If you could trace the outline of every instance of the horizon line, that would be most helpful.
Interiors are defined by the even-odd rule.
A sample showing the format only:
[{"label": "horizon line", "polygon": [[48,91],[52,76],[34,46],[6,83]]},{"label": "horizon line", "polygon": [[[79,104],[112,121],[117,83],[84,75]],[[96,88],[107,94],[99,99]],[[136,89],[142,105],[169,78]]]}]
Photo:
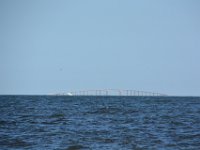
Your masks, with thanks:
[{"label": "horizon line", "polygon": [[59,96],[63,97],[61,96],[72,97],[81,97],[81,96],[85,97],[89,97],[91,96],[91,97],[95,96],[100,97],[110,97],[108,96],[121,97],[119,96],[124,97],[200,97],[200,95],[173,95],[157,96],[147,96],[143,95],[145,96],[139,95],[140,96],[136,95],[60,95],[46,94],[0,94],[0,96]]}]

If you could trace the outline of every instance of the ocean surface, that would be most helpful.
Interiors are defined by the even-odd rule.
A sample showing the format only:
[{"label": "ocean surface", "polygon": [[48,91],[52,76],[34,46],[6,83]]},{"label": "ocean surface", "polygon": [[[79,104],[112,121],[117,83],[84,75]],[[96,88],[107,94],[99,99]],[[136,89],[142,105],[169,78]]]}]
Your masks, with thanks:
[{"label": "ocean surface", "polygon": [[200,98],[196,97],[114,97],[76,96],[78,97],[68,96],[0,96],[0,150],[13,149],[25,149],[42,150],[46,149],[51,150],[79,150],[86,149],[93,150],[141,150],[157,150],[200,150]]}]

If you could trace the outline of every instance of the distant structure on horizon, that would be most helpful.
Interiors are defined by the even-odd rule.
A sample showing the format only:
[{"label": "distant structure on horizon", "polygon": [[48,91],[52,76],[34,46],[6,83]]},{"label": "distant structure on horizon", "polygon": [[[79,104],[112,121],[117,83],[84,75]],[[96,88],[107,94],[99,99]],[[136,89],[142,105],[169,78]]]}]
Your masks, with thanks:
[{"label": "distant structure on horizon", "polygon": [[163,94],[155,92],[140,91],[136,90],[132,90],[116,89],[99,89],[101,90],[97,89],[99,90],[87,90],[73,91],[64,93],[60,93],[54,94],[52,95],[63,96],[168,96],[165,94]]}]

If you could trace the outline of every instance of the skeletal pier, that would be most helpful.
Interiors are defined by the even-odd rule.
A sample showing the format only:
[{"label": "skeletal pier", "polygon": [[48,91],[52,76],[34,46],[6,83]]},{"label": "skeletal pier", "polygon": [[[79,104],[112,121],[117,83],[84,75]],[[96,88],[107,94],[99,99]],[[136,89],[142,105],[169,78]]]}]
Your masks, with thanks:
[{"label": "skeletal pier", "polygon": [[97,89],[95,90],[87,90],[73,91],[65,93],[59,94],[61,95],[78,96],[168,96],[165,94],[163,94],[155,92],[151,92],[135,90],[131,90],[117,89]]}]

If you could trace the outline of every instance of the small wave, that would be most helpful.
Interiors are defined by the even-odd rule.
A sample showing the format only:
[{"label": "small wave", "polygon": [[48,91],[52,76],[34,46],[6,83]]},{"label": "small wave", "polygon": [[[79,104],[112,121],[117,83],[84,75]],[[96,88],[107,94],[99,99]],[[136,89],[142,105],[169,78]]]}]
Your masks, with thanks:
[{"label": "small wave", "polygon": [[66,150],[77,150],[86,149],[87,147],[80,145],[71,145],[73,146],[69,146]]},{"label": "small wave", "polygon": [[30,143],[23,141],[25,140],[17,139],[3,139],[5,140],[1,140],[0,143],[1,146],[5,146],[14,148],[18,148],[27,147],[31,145]]},{"label": "small wave", "polygon": [[51,115],[50,114],[49,118],[60,118],[65,117],[65,114],[61,113],[55,113]]},{"label": "small wave", "polygon": [[97,114],[115,114],[121,112],[122,110],[118,108],[107,107],[104,107],[100,108],[92,112],[92,113]]}]

